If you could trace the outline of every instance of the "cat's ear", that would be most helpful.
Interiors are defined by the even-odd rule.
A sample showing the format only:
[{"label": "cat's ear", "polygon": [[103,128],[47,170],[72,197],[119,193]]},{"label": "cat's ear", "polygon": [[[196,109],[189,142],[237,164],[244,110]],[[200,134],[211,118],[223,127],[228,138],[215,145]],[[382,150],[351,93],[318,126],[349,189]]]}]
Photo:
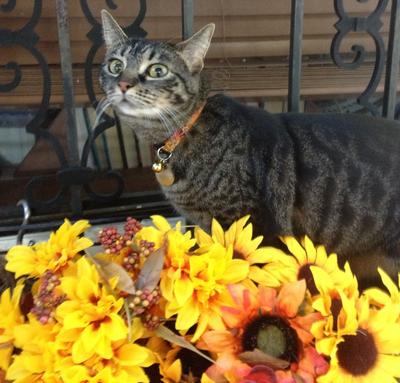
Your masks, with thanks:
[{"label": "cat's ear", "polygon": [[190,38],[184,41],[177,44],[176,47],[183,58],[190,71],[193,73],[198,73],[203,69],[205,56],[209,48],[210,44],[215,28],[215,24],[211,23],[205,26],[199,31]]},{"label": "cat's ear", "polygon": [[103,29],[103,34],[107,50],[111,48],[124,43],[128,38],[126,34],[124,33],[122,29],[108,11],[103,9],[101,12],[102,23]]}]

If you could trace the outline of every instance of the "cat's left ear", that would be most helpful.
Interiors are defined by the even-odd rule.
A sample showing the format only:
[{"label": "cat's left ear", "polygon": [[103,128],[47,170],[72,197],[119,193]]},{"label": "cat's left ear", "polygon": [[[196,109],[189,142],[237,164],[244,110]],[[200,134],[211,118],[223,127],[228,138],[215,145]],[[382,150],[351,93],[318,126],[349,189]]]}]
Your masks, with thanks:
[{"label": "cat's left ear", "polygon": [[128,38],[126,34],[124,33],[122,29],[108,11],[103,9],[101,12],[102,23],[103,29],[103,34],[107,50],[111,48],[124,43]]},{"label": "cat's left ear", "polygon": [[205,26],[199,31],[190,38],[184,41],[177,44],[176,47],[183,58],[190,71],[193,73],[198,73],[203,69],[205,56],[209,48],[210,44],[215,28],[215,24],[211,23]]}]

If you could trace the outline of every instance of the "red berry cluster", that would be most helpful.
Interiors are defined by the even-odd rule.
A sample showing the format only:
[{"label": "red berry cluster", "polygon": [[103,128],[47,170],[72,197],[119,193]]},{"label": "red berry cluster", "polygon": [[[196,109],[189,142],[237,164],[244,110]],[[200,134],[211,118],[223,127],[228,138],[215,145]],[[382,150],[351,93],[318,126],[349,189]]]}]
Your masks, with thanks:
[{"label": "red berry cluster", "polygon": [[57,275],[50,271],[46,271],[44,275],[41,277],[38,292],[34,297],[34,304],[31,313],[36,316],[40,323],[45,324],[52,320],[53,315],[55,310],[65,299],[65,295],[59,295],[55,292],[55,288],[61,283]]},{"label": "red berry cluster", "polygon": [[155,244],[153,242],[149,242],[145,240],[140,240],[139,246],[135,246],[133,249],[129,248],[129,251],[124,252],[124,256],[122,266],[135,278],[139,272],[144,260],[154,251]]},{"label": "red berry cluster", "polygon": [[107,227],[99,232],[99,240],[104,249],[105,249],[106,253],[112,253],[114,254],[119,252],[122,248],[122,246],[123,248],[121,235],[120,235],[115,227]]},{"label": "red berry cluster", "polygon": [[155,243],[144,240],[141,240],[139,244],[139,253],[142,257],[146,258],[153,252],[155,247]]},{"label": "red berry cluster", "polygon": [[[153,291],[149,291],[148,289],[138,290],[132,295],[128,299],[128,306],[132,311],[134,315],[138,315],[142,316],[142,320],[146,323],[146,319],[149,314],[149,310],[156,304],[157,304],[160,298],[160,291],[157,286]],[[149,318],[153,318],[151,314]]]},{"label": "red berry cluster", "polygon": [[142,226],[139,221],[131,217],[128,217],[124,226],[124,233],[123,238],[126,244],[129,245],[136,233],[142,229]]},{"label": "red berry cluster", "polygon": [[156,315],[154,315],[151,313],[147,313],[142,317],[142,321],[145,327],[149,329],[151,331],[155,330],[162,322],[162,318]]},{"label": "red berry cluster", "polygon": [[135,277],[137,273],[139,273],[141,265],[140,258],[140,254],[132,249],[133,248],[126,248],[127,250],[123,252],[123,260],[122,265],[126,271],[132,275],[132,277]]},{"label": "red berry cluster", "polygon": [[138,221],[131,217],[128,217],[124,226],[124,233],[122,236],[115,227],[109,227],[105,228],[99,232],[99,240],[101,244],[104,248],[107,253],[116,254],[120,252],[122,248],[130,245],[134,236],[142,227],[142,226]]}]

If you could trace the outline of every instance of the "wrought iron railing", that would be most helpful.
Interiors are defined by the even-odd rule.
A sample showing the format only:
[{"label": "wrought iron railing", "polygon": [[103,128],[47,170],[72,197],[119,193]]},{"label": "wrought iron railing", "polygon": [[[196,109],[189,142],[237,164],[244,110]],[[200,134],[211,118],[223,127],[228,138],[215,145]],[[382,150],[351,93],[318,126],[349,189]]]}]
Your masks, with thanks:
[{"label": "wrought iron railing", "polygon": [[[49,211],[59,211],[59,205],[68,201],[67,215],[63,210],[60,215],[82,216],[88,214],[87,208],[82,204],[82,193],[97,206],[97,219],[104,221],[113,219],[110,215],[126,214],[127,211],[134,211],[136,215],[147,215],[153,211],[173,212],[159,192],[145,193],[124,198],[124,179],[117,171],[109,169],[105,174],[88,166],[88,160],[94,140],[115,124],[120,129],[117,118],[105,115],[89,136],[80,154],[78,150],[70,41],[70,32],[67,0],[56,0],[58,37],[64,93],[64,107],[67,117],[68,146],[66,151],[57,137],[41,126],[50,105],[50,85],[52,81],[48,64],[37,46],[39,38],[35,30],[42,13],[43,0],[33,0],[33,12],[27,24],[18,30],[3,29],[1,25],[1,12],[5,13],[12,12],[16,6],[16,0],[9,0],[0,6],[0,47],[17,45],[28,51],[36,60],[41,72],[42,90],[41,101],[32,120],[25,126],[26,132],[47,141],[57,156],[60,166],[55,178],[59,188],[55,196],[46,200],[38,200],[34,194],[34,189],[40,184],[54,181],[54,175],[37,175],[32,177],[25,190],[25,197],[36,216],[41,216],[35,223],[39,227],[52,226],[51,219],[58,219],[56,215],[49,215]],[[371,111],[375,116],[382,112],[370,101],[385,71],[385,82],[382,115],[387,118],[395,118],[396,110],[396,97],[400,47],[400,13],[398,0],[379,0],[374,11],[365,17],[353,17],[347,13],[342,0],[333,0],[338,21],[335,25],[337,32],[333,39],[331,47],[331,56],[337,66],[355,71],[362,65],[366,56],[364,46],[354,45],[352,49],[353,58],[348,61],[344,58],[340,48],[344,38],[353,31],[366,33],[372,37],[375,43],[374,69],[366,88],[356,101]],[[291,31],[288,80],[288,109],[295,112],[300,110],[300,84],[302,64],[302,38],[304,11],[304,0],[291,0]],[[87,36],[91,44],[84,65],[86,91],[91,104],[96,107],[98,101],[93,82],[94,58],[103,43],[101,25],[92,13],[87,0],[80,0],[81,9],[91,28]],[[10,232],[16,229],[23,217],[23,207],[5,206],[0,200],[0,232]],[[182,35],[185,39],[192,34],[194,21],[194,0],[181,0],[182,16]],[[144,37],[147,33],[141,26],[146,14],[146,0],[138,0],[140,6],[138,16],[125,28],[126,34]],[[13,79],[6,83],[0,84],[0,92],[7,93],[18,87],[22,77],[21,65],[16,62],[8,62],[3,69],[13,71]],[[381,33],[382,14],[390,7],[391,15],[388,45],[386,49]],[[99,176],[106,177],[115,185],[114,190],[106,194],[96,191],[93,183]],[[112,0],[105,0],[105,6],[112,10],[119,6]],[[122,148],[123,163],[126,165],[125,155]],[[350,0],[364,3],[370,0]],[[93,208],[90,214],[95,214]]]}]

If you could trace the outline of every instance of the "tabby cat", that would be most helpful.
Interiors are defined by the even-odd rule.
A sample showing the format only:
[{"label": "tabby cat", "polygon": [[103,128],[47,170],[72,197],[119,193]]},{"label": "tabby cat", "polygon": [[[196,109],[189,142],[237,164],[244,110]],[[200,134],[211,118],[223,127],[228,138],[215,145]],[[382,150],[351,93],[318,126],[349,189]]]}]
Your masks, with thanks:
[{"label": "tabby cat", "polygon": [[324,244],[344,259],[352,257],[352,265],[368,274],[376,272],[377,263],[393,272],[397,271],[400,258],[400,126],[397,122],[361,115],[297,114],[293,113],[269,114],[263,110],[243,105],[222,94],[207,98],[207,89],[202,75],[203,63],[214,29],[214,24],[207,25],[189,39],[176,45],[127,37],[112,17],[104,10],[102,14],[105,43],[107,50],[101,73],[101,85],[114,109],[138,134],[156,144],[162,144],[188,121],[204,102],[204,108],[193,126],[177,146],[168,162],[168,171],[173,174],[173,184],[161,188],[177,210],[191,221],[207,228],[213,216],[225,225],[246,214],[250,214],[253,223],[268,243],[279,235],[309,235],[314,242]]}]

